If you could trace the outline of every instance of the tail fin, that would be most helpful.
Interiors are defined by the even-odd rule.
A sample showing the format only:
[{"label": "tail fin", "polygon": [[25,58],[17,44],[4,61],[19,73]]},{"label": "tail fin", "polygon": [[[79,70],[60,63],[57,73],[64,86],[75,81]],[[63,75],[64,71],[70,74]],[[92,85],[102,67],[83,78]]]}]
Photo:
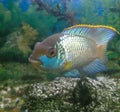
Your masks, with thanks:
[{"label": "tail fin", "polygon": [[103,61],[104,62],[108,61],[107,60],[106,52],[107,44],[102,44],[104,45],[100,45],[98,48],[98,53],[99,59]]}]

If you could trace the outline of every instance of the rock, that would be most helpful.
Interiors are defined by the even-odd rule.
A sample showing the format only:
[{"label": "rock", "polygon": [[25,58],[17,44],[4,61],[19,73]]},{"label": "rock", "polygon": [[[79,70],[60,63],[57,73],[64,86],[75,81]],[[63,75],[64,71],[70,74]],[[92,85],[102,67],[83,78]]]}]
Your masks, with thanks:
[{"label": "rock", "polygon": [[19,98],[16,98],[15,103],[16,106],[19,104],[20,100]]},{"label": "rock", "polygon": [[119,110],[120,106],[120,82],[119,78],[118,80],[113,79],[103,78],[103,80],[97,81],[99,80],[94,80],[90,78],[81,78],[83,79],[77,78],[68,78],[60,77],[62,78],[58,78],[53,81],[50,82],[38,83],[30,85],[26,90],[26,97],[24,105],[21,107],[29,110],[27,111],[43,112],[96,112],[100,111],[103,112],[110,111],[114,112],[115,110]]},{"label": "rock", "polygon": [[2,108],[4,108],[4,103],[1,103],[0,101],[0,108],[4,109]]},{"label": "rock", "polygon": [[1,90],[1,95],[7,95],[7,91],[5,90]]},{"label": "rock", "polygon": [[45,83],[39,84],[41,83],[34,84],[32,85],[33,89],[32,93],[30,90],[30,95],[40,96],[41,97],[46,98],[58,95],[60,95],[60,96],[65,94],[70,92],[68,91],[74,89],[77,84],[77,81],[80,79],[74,78],[70,80],[69,78],[61,78],[63,79],[59,78],[57,79],[50,83]]},{"label": "rock", "polygon": [[4,98],[3,102],[5,103],[3,104],[8,104],[12,102],[11,98]]}]

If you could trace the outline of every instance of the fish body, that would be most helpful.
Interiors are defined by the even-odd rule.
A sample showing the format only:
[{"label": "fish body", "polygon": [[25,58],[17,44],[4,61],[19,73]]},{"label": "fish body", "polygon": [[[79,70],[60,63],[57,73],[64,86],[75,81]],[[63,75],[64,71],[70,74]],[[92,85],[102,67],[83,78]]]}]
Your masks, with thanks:
[{"label": "fish body", "polygon": [[105,51],[106,53],[107,44],[112,37],[117,33],[120,33],[115,29],[113,28],[108,26],[96,25],[76,25],[66,29],[62,32],[57,34],[55,34],[49,37],[43,41],[41,42],[37,42],[34,49],[32,54],[29,59],[30,62],[34,64],[33,65],[41,71],[44,72],[60,73],[64,73],[65,76],[74,77],[78,77],[85,74],[90,75],[105,71],[106,71],[106,68],[104,64],[106,60]]},{"label": "fish body", "polygon": [[[95,48],[96,44],[94,40],[93,42],[92,40],[77,36],[72,36],[66,35],[68,36],[62,36],[59,43],[57,43],[58,45],[57,44],[59,51],[61,50],[59,49],[63,50],[62,49],[64,50],[64,54],[63,55],[60,51],[59,53],[58,51],[59,58],[58,56],[59,59],[61,55],[62,58],[62,55],[64,60],[65,58],[65,62],[67,62],[71,63],[71,68],[73,68],[78,65],[82,66],[83,65],[87,63],[87,62],[91,60],[88,59],[92,58],[90,59],[94,58],[93,56],[96,52],[96,46]],[[62,46],[62,48],[59,47]]]}]

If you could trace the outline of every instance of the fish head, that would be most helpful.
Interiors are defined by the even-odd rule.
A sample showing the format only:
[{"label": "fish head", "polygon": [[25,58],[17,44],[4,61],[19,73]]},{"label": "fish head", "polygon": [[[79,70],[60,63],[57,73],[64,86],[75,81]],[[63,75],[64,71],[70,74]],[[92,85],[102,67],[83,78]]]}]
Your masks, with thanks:
[{"label": "fish head", "polygon": [[46,72],[55,71],[60,68],[61,64],[62,65],[61,63],[63,63],[63,60],[62,59],[58,59],[58,49],[56,48],[57,38],[58,36],[59,38],[59,35],[55,35],[51,37],[42,42],[38,42],[36,43],[32,53],[30,57],[29,58],[29,62],[31,62],[34,66],[36,68],[43,72]]}]

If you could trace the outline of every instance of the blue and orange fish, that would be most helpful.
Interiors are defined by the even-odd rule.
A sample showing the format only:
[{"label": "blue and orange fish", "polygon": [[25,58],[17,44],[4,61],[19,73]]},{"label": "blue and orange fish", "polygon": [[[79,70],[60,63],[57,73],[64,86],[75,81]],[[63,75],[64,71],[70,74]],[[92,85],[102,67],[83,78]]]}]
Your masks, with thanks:
[{"label": "blue and orange fish", "polygon": [[57,34],[55,34],[49,37],[43,41],[41,42],[37,42],[34,49],[32,54],[29,58],[29,60],[35,67],[41,71],[45,72],[60,73],[64,73],[65,76],[74,77],[79,77],[86,74],[88,75],[92,75],[101,72],[106,71],[106,65],[105,67],[106,57],[106,51],[107,45],[110,39],[116,34],[120,34],[115,28],[109,26],[97,25],[76,25],[66,29],[62,32]]}]

